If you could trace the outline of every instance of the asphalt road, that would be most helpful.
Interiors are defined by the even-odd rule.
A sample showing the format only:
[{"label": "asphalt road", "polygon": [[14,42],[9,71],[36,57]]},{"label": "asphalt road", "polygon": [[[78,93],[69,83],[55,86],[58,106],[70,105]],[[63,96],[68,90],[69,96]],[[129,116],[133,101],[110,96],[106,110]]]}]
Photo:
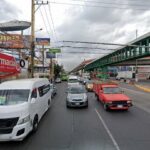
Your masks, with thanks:
[{"label": "asphalt road", "polygon": [[[52,106],[41,121],[37,133],[31,134],[22,142],[10,142],[0,143],[0,150],[150,150],[150,116],[149,112],[134,105],[129,111],[114,111],[106,112],[103,108],[102,104],[97,101],[93,93],[88,93],[89,103],[89,108],[75,109],[67,109],[65,103],[66,95],[65,91],[67,86],[66,87],[66,83],[57,84],[58,94],[53,101]],[[133,102],[135,98],[138,99],[138,95],[141,95],[141,93],[135,93],[133,88],[132,91],[125,91],[128,95],[132,96]],[[147,94],[145,98],[143,93],[143,98],[147,99]]]}]

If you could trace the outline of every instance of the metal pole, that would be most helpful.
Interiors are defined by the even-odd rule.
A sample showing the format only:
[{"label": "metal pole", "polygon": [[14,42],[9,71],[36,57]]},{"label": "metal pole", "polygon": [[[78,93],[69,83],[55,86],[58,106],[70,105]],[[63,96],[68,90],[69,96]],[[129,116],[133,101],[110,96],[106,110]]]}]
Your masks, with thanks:
[{"label": "metal pole", "polygon": [[53,69],[52,62],[52,58],[50,58],[50,80],[52,84],[52,80],[53,76],[52,78]]},{"label": "metal pole", "polygon": [[31,9],[31,78],[34,78],[34,46],[35,42],[34,44],[35,32],[35,5],[34,0],[32,0]]},{"label": "metal pole", "polygon": [[135,81],[138,82],[138,60],[136,58],[136,62],[135,73]]},{"label": "metal pole", "polygon": [[44,69],[44,45],[42,45],[42,58],[43,70],[43,74],[45,70]]}]

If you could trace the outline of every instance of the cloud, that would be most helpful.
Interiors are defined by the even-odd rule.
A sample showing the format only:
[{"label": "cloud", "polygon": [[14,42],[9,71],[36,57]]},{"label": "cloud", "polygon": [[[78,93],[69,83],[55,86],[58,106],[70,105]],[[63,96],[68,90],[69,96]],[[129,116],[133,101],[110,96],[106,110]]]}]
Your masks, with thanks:
[{"label": "cloud", "polygon": [[1,13],[0,18],[1,22],[8,21],[12,20],[17,18],[17,17],[20,12],[20,10],[16,7],[14,6],[16,5],[11,4],[4,0],[1,0],[0,3],[0,15]]}]

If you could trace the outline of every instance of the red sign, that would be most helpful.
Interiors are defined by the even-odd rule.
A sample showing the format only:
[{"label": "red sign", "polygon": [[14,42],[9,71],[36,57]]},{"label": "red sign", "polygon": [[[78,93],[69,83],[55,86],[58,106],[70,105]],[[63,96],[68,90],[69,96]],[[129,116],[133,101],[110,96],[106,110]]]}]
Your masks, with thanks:
[{"label": "red sign", "polygon": [[20,67],[17,63],[14,57],[12,56],[11,56],[4,54],[0,53],[0,78],[6,78],[6,77],[15,75],[19,73],[20,73]]}]

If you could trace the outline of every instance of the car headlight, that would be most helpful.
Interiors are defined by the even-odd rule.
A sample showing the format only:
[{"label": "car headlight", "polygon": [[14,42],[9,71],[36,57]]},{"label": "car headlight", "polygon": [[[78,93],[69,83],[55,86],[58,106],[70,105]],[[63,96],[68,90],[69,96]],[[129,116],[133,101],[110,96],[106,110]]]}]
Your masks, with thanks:
[{"label": "car headlight", "polygon": [[131,103],[130,99],[129,101],[128,99],[127,103]]},{"label": "car headlight", "polygon": [[108,104],[112,104],[112,101],[111,101],[109,102],[108,103]]},{"label": "car headlight", "polygon": [[83,101],[87,101],[87,99],[89,98],[85,97],[84,96]]},{"label": "car headlight", "polygon": [[23,124],[30,121],[30,115],[27,116],[21,119],[20,118],[17,124],[19,124],[17,125]]}]

